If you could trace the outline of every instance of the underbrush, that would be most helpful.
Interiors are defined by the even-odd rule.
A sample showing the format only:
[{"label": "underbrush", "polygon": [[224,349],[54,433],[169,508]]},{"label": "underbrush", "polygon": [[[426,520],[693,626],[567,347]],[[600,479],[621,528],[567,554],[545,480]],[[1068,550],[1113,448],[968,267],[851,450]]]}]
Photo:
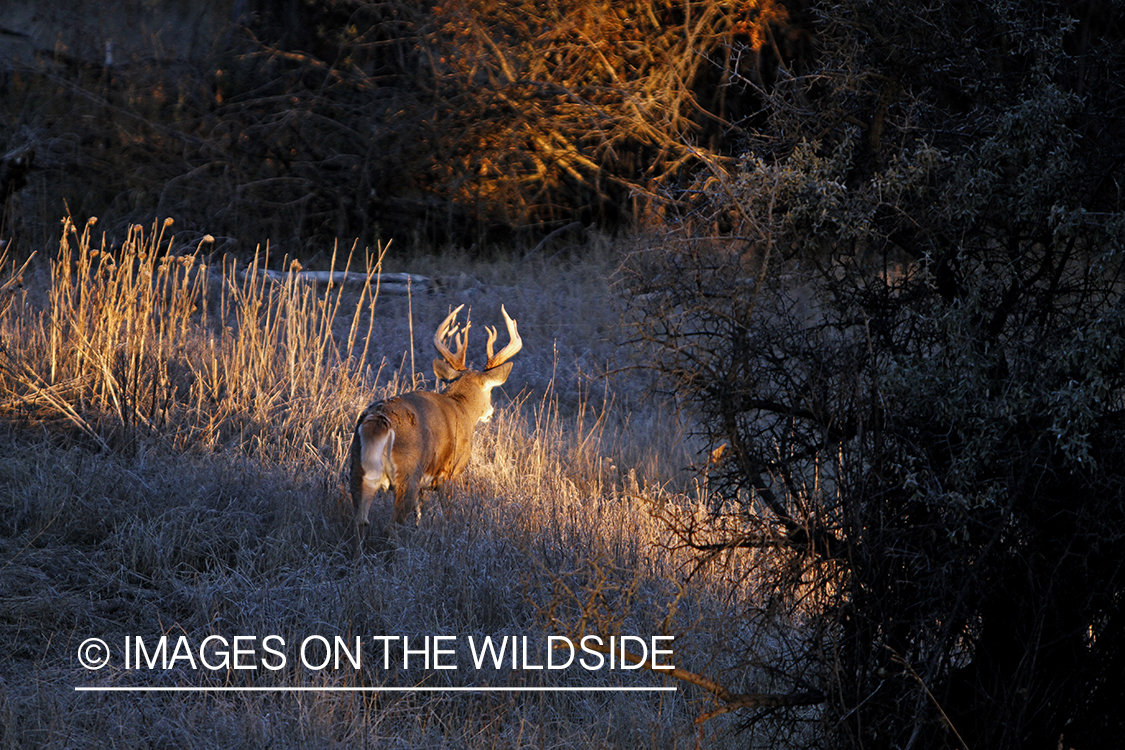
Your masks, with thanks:
[{"label": "underbrush", "polygon": [[[567,746],[668,747],[696,742],[692,720],[712,703],[687,685],[672,693],[430,693],[420,688],[671,686],[650,672],[471,668],[463,645],[468,638],[529,638],[536,663],[548,635],[676,635],[676,667],[718,669],[691,624],[722,619],[724,604],[700,576],[688,597],[676,583],[689,560],[669,545],[658,511],[662,503],[687,503],[689,453],[673,415],[648,401],[643,385],[598,378],[600,372],[630,365],[613,340],[614,311],[606,264],[473,267],[473,283],[438,294],[385,299],[372,286],[315,288],[293,274],[278,282],[192,250],[179,255],[166,224],[134,229],[123,248],[95,246],[92,225],[68,225],[55,259],[33,259],[18,282],[6,268],[0,312],[0,644],[0,747],[145,745],[486,747]],[[351,559],[350,510],[342,469],[355,414],[370,398],[421,385],[435,322],[462,300],[474,305],[474,322],[495,322],[502,302],[518,321],[525,345],[493,421],[480,427],[466,480],[428,501],[421,525],[388,538],[389,500],[376,510],[368,556]],[[162,635],[197,646],[209,637],[256,636],[255,670],[198,668],[183,657],[167,669],[125,669],[126,638],[143,638],[150,650]],[[400,664],[401,646],[392,644],[389,670],[373,636],[458,638],[458,670],[434,670]],[[296,665],[297,644],[315,635],[364,640],[362,668],[311,670]],[[75,693],[74,687],[399,687],[406,693]],[[105,639],[114,658],[105,670],[87,671],[75,657],[90,636]],[[290,661],[277,671],[263,666],[262,637],[283,637]],[[374,271],[384,256],[351,261]]]}]

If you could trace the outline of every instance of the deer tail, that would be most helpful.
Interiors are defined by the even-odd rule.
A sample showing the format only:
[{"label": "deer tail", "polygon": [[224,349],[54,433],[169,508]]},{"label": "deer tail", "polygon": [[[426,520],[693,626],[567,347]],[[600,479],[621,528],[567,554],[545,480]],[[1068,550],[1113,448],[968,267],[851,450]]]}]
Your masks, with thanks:
[{"label": "deer tail", "polygon": [[356,430],[359,443],[359,452],[358,459],[363,471],[364,483],[382,490],[393,487],[395,472],[392,456],[392,451],[395,439],[395,432],[386,414],[378,409],[369,409],[361,418]]}]

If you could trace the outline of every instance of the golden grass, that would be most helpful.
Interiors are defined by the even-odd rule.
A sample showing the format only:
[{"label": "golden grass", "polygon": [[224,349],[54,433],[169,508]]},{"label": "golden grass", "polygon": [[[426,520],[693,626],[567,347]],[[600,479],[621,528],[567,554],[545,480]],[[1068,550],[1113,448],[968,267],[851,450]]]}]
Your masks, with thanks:
[{"label": "golden grass", "polygon": [[[318,289],[291,276],[278,284],[226,261],[209,268],[198,248],[179,254],[165,224],[133,230],[119,249],[94,242],[92,225],[67,224],[56,257],[24,271],[24,283],[0,289],[0,556],[0,743],[0,747],[177,745],[241,746],[672,747],[696,743],[691,720],[711,703],[688,687],[675,694],[481,695],[95,695],[72,692],[75,685],[434,685],[655,684],[651,674],[551,674],[522,670],[386,671],[367,660],[360,671],[312,673],[292,667],[275,672],[82,670],[74,658],[79,642],[94,635],[118,645],[127,634],[145,638],[280,633],[288,640],[310,635],[545,635],[585,627],[606,632],[660,635],[671,601],[679,606],[677,666],[721,670],[720,644],[692,633],[693,623],[719,621],[743,603],[721,601],[723,581],[699,578],[686,598],[676,587],[690,557],[666,547],[667,531],[653,509],[666,500],[699,508],[698,501],[663,489],[684,484],[673,475],[690,460],[674,418],[644,402],[642,386],[600,384],[591,375],[626,359],[612,338],[614,308],[606,280],[611,257],[586,266],[486,264],[471,268],[482,284],[414,299],[380,299],[373,290]],[[431,495],[422,524],[355,563],[345,539],[350,510],[341,472],[355,414],[369,399],[420,383],[432,327],[451,304],[474,302],[478,322],[491,322],[503,301],[519,320],[525,346],[493,422],[479,428],[467,479],[443,497]],[[376,529],[390,516],[386,500],[374,515]]]},{"label": "golden grass", "polygon": [[[173,450],[213,450],[234,445],[262,457],[289,460],[312,445],[322,445],[344,419],[344,407],[370,388],[371,378],[356,357],[342,355],[371,335],[359,329],[361,315],[353,315],[346,348],[338,347],[332,333],[342,299],[340,288],[320,295],[292,275],[280,284],[267,281],[256,272],[257,260],[242,274],[233,262],[218,271],[207,267],[197,248],[179,256],[164,236],[169,220],[147,232],[137,224],[120,248],[94,247],[92,219],[81,231],[67,220],[56,258],[51,261],[46,306],[40,312],[26,293],[10,305],[3,320],[1,413],[37,421],[64,421],[104,449],[156,438]],[[370,289],[354,303],[357,310],[374,302]]]}]

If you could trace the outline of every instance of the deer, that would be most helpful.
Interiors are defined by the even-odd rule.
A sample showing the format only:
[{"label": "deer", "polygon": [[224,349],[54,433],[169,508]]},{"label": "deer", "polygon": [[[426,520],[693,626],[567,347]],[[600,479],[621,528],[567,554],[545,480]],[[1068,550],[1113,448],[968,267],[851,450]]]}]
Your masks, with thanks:
[{"label": "deer", "polygon": [[[369,524],[368,516],[375,494],[385,490],[394,494],[391,534],[413,515],[417,524],[422,518],[421,489],[429,487],[439,491],[447,481],[458,479],[469,463],[475,426],[492,418],[491,390],[507,381],[512,367],[511,360],[523,347],[516,323],[501,306],[510,342],[494,355],[497,330],[487,326],[486,364],[480,372],[466,366],[467,339],[470,323],[467,318],[463,330],[455,321],[464,304],[451,311],[437,329],[432,342],[442,358],[433,360],[433,370],[438,379],[449,383],[443,392],[416,390],[385,400],[374,401],[360,415],[353,434],[350,455],[350,486],[354,511],[357,555],[362,553],[362,541]],[[445,339],[451,339],[456,351],[450,351]]]}]

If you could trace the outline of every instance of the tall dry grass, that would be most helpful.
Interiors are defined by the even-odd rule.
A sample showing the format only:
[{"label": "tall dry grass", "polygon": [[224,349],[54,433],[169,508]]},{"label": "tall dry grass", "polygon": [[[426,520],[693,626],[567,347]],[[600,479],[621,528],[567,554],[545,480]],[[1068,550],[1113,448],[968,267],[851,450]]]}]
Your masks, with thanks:
[{"label": "tall dry grass", "polygon": [[[107,247],[95,238],[95,224],[67,224],[54,259],[34,259],[17,285],[7,269],[0,295],[0,650],[0,746],[272,746],[527,747],[532,746],[671,747],[696,743],[692,719],[712,703],[687,687],[674,694],[509,694],[95,695],[73,692],[74,685],[551,685],[654,684],[648,674],[550,674],[522,670],[387,671],[370,658],[359,671],[311,673],[291,667],[278,673],[192,670],[87,672],[76,664],[76,648],[88,636],[119,645],[127,634],[146,638],[279,633],[292,645],[307,635],[529,635],[590,631],[678,635],[676,665],[714,672],[723,669],[722,646],[692,627],[725,620],[734,606],[700,575],[686,595],[679,585],[690,558],[671,547],[657,507],[694,502],[677,492],[675,469],[688,463],[681,429],[635,385],[597,380],[597,371],[627,364],[612,337],[614,306],[607,282],[613,253],[600,265],[473,266],[474,282],[438,295],[383,299],[372,285],[361,290],[313,287],[293,276],[276,283],[231,262],[209,262],[200,248],[177,249],[167,223],[134,228],[122,247]],[[503,301],[518,317],[525,345],[493,422],[480,428],[466,480],[430,502],[422,523],[355,564],[344,537],[350,511],[340,475],[355,413],[372,397],[422,384],[434,322],[460,300],[475,304],[474,320],[488,321]],[[716,723],[700,736],[718,741],[724,726]],[[458,261],[447,258],[433,261],[448,272]],[[375,270],[379,256],[354,263]]]},{"label": "tall dry grass", "polygon": [[50,260],[50,278],[41,310],[29,290],[11,302],[3,320],[3,399],[0,410],[18,419],[48,423],[62,421],[102,449],[120,449],[156,439],[175,451],[211,451],[233,445],[259,456],[290,461],[310,446],[324,445],[345,419],[345,408],[371,387],[373,379],[356,356],[344,355],[369,342],[371,329],[359,330],[362,315],[353,313],[374,302],[374,289],[365,288],[354,303],[351,327],[339,347],[332,331],[344,295],[339,287],[319,294],[292,275],[278,284],[257,273],[257,259],[245,270],[225,261],[221,270],[208,267],[199,247],[180,253],[166,233],[172,222],[132,228],[122,247],[110,249],[93,237],[94,219],[80,229],[67,219],[56,258]]}]

